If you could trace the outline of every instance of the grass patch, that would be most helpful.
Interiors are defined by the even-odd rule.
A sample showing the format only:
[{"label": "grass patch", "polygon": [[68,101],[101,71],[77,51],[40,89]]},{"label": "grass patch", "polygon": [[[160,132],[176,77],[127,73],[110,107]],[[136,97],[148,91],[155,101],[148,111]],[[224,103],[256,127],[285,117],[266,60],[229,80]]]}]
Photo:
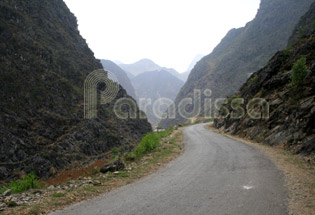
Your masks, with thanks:
[{"label": "grass patch", "polygon": [[138,159],[142,157],[143,155],[153,151],[155,149],[159,146],[160,139],[158,135],[154,133],[150,133],[143,137],[143,138],[139,144],[138,144],[133,152],[135,155],[136,159]]},{"label": "grass patch", "polygon": [[171,127],[165,131],[157,133],[152,133],[154,132],[149,133],[145,136],[143,137],[141,141],[132,152],[126,153],[124,157],[125,157],[125,159],[130,161],[135,160],[137,160],[143,157],[144,155],[154,151],[160,144],[161,139],[166,137],[170,135],[173,131],[174,130],[173,127]]},{"label": "grass patch", "polygon": [[17,180],[11,181],[8,185],[1,188],[0,192],[2,193],[8,190],[9,189],[11,190],[13,194],[20,193],[30,189],[34,189],[41,188],[41,185],[39,180],[37,180],[37,177],[34,172],[33,172],[24,177],[20,180]]},{"label": "grass patch", "polygon": [[92,193],[96,191],[96,189],[93,185],[89,185],[87,186],[83,186],[82,189],[83,191],[92,192]]},{"label": "grass patch", "polygon": [[121,172],[117,174],[116,173],[116,177],[127,177],[130,175],[126,172]]},{"label": "grass patch", "polygon": [[56,198],[65,197],[65,194],[63,193],[54,193],[50,196],[53,198]]},{"label": "grass patch", "polygon": [[114,178],[125,178],[129,177],[129,176],[128,172],[121,172],[117,173],[109,173],[107,176],[107,180],[110,180]]}]

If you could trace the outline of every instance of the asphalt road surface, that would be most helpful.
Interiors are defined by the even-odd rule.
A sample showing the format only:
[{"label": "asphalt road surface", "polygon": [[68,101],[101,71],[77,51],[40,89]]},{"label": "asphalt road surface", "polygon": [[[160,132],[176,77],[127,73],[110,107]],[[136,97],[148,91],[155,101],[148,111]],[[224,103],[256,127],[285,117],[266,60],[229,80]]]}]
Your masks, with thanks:
[{"label": "asphalt road surface", "polygon": [[287,207],[287,192],[284,186],[284,179],[282,173],[258,150],[248,145],[210,131],[205,128],[205,123],[185,128],[183,133],[184,137],[185,149],[184,153],[165,168],[134,183],[122,187],[102,196],[74,205],[61,211],[57,211],[52,214],[73,215],[160,215],[190,215],[194,214],[203,215],[279,215],[288,214]]}]

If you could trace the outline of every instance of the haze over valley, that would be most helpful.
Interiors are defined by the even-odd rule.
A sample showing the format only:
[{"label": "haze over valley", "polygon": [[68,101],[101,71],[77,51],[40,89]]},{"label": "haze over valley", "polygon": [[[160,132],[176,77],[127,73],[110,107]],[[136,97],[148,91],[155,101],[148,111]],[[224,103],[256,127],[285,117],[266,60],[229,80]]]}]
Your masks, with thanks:
[{"label": "haze over valley", "polygon": [[210,1],[206,0],[184,1],[120,0],[116,1],[50,0],[0,0],[0,214],[50,214],[54,215],[107,214],[172,214],[176,215],[243,214],[281,214],[313,215],[315,206],[314,184],[315,180],[315,0],[232,0]]}]

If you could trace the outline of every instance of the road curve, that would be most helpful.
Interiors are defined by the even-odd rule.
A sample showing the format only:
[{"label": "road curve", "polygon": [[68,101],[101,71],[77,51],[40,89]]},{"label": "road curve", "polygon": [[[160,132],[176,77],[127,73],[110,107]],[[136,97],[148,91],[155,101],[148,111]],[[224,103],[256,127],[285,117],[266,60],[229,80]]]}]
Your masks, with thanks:
[{"label": "road curve", "polygon": [[179,158],[172,162],[165,168],[134,183],[124,186],[109,193],[93,199],[79,203],[63,210],[52,213],[54,215],[151,215],[193,215],[279,215],[288,214],[287,207],[287,192],[283,185],[284,181],[282,173],[277,170],[273,163],[255,148],[240,142],[210,131],[205,128],[205,124],[198,124],[184,129],[184,134],[185,151]]}]

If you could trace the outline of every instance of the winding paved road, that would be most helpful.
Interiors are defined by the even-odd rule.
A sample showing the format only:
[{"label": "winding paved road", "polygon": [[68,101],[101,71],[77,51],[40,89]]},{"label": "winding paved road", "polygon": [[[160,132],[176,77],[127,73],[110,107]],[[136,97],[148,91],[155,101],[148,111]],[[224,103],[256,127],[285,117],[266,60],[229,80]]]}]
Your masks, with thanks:
[{"label": "winding paved road", "polygon": [[72,206],[62,211],[56,211],[53,215],[151,215],[193,215],[280,215],[287,214],[287,195],[282,174],[276,168],[272,162],[256,149],[250,146],[205,129],[204,124],[199,124],[184,129],[185,152],[177,159],[164,168],[155,173],[136,182],[122,187],[102,196]]}]

